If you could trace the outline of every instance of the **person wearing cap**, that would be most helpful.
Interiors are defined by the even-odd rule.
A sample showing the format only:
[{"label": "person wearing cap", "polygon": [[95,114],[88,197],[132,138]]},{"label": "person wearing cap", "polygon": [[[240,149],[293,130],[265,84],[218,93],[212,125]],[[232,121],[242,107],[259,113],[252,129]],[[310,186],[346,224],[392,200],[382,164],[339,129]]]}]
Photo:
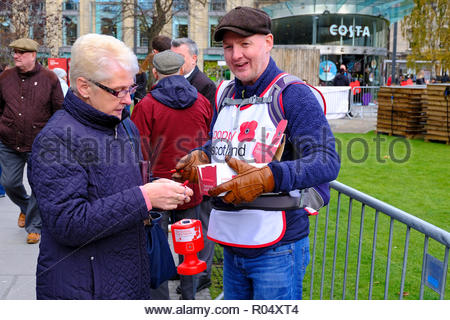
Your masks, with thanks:
[{"label": "person wearing cap", "polygon": [[12,51],[15,67],[2,72],[0,76],[0,165],[2,169],[1,181],[9,198],[21,209],[18,220],[18,226],[25,229],[27,233],[27,243],[32,244],[39,242],[41,230],[41,218],[33,191],[29,197],[23,185],[23,172],[30,155],[32,144],[36,136],[45,125],[50,117],[61,107],[64,97],[57,76],[37,62],[36,58],[39,45],[36,41],[26,38],[22,38],[12,42],[9,46]]},{"label": "person wearing cap", "polygon": [[[171,50],[184,56],[183,73],[184,77],[203,95],[208,99],[211,105],[211,109],[215,107],[215,98],[216,86],[214,82],[204,73],[197,67],[198,48],[197,44],[192,39],[186,38],[173,39]],[[207,269],[200,274],[197,291],[207,288],[211,285],[211,269],[214,252],[214,242],[208,239],[205,239],[205,247],[200,254],[207,263]],[[210,203],[210,196],[204,196],[204,200],[205,210],[201,210],[199,218],[202,222],[202,224],[207,226],[209,224],[209,220],[211,208],[206,208],[208,202]],[[180,291],[178,287],[176,291]]]},{"label": "person wearing cap", "polygon": [[192,40],[188,38],[180,38],[172,40],[171,50],[182,55],[184,58],[185,62],[183,66],[183,74],[186,79],[203,95],[209,100],[212,108],[214,108],[215,102],[215,98],[216,86],[212,80],[204,73],[197,67],[198,48],[197,44]]},{"label": "person wearing cap", "polygon": [[[278,193],[288,194],[283,199],[291,199],[288,193],[313,187],[322,202],[317,208],[329,201],[329,189],[324,187],[326,183],[337,178],[340,162],[334,146],[334,138],[319,102],[310,87],[299,81],[293,82],[283,89],[278,98],[272,89],[275,83],[287,76],[276,65],[270,54],[274,40],[271,31],[271,20],[264,11],[248,7],[235,7],[222,18],[215,30],[214,39],[223,42],[224,57],[236,79],[218,86],[216,97],[217,106],[214,113],[209,141],[199,150],[192,151],[177,163],[173,179],[197,181],[197,164],[225,162],[236,172],[232,179],[213,188],[208,192],[214,198],[207,237],[224,246],[224,261],[223,282],[225,299],[302,299],[302,280],[309,261],[309,229],[308,208],[297,204],[286,207],[269,202],[254,202],[262,193],[276,193],[270,197],[279,197]],[[279,123],[270,111],[278,111],[288,123],[284,131],[286,143],[280,161],[273,160],[260,168],[247,164],[257,161],[258,153],[268,149],[263,146],[275,138]],[[271,103],[277,97],[278,109]],[[223,152],[224,148],[230,152]]]},{"label": "person wearing cap", "polygon": [[139,163],[141,156],[138,131],[131,121],[125,107],[131,103],[131,95],[135,90],[134,77],[138,70],[137,56],[123,42],[111,36],[96,34],[87,34],[78,38],[72,46],[69,78],[71,87],[64,100],[63,109],[56,112],[35,140],[29,166],[30,185],[35,192],[42,215],[42,235],[36,273],[36,299],[150,299],[150,271],[144,223],[149,217],[149,211],[153,208],[169,210],[189,201],[193,190],[168,179],[143,183]]},{"label": "person wearing cap", "polygon": [[[171,170],[175,168],[177,161],[190,150],[201,146],[206,141],[212,117],[212,111],[209,101],[190,84],[182,74],[184,61],[183,56],[169,50],[154,55],[152,73],[157,82],[146,96],[136,105],[131,118],[139,130],[141,137],[141,146],[145,160],[150,160],[154,177],[171,178]],[[166,219],[170,214],[176,221],[186,218],[193,218],[198,219],[202,211],[207,210],[209,204],[204,202],[198,186],[193,184],[187,184],[195,191],[190,203],[179,206],[165,215]],[[181,292],[181,299],[195,299],[197,284],[197,276],[180,276]],[[199,254],[200,259],[209,252],[203,250]],[[205,233],[208,225],[203,225]]]}]

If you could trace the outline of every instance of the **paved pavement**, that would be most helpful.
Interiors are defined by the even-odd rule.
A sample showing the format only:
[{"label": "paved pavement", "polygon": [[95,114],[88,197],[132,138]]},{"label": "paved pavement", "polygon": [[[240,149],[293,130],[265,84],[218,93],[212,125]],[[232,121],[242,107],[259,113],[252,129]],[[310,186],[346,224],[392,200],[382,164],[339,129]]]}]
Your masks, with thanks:
[{"label": "paved pavement", "polygon": [[[0,299],[28,300],[35,299],[35,276],[36,264],[39,247],[37,244],[31,245],[26,243],[26,231],[17,227],[18,207],[11,202],[8,197],[0,198]],[[376,118],[354,119],[343,119],[328,120],[333,132],[345,132],[364,133],[375,129],[376,123]],[[179,295],[175,291],[180,281],[170,281],[169,286],[171,299],[179,299]],[[211,299],[208,289],[197,293],[197,299]]]},{"label": "paved pavement", "polygon": [[364,119],[358,118],[348,119],[350,118],[334,119],[328,120],[328,121],[333,132],[338,133],[365,133],[376,130],[376,125],[377,117],[365,117]]}]

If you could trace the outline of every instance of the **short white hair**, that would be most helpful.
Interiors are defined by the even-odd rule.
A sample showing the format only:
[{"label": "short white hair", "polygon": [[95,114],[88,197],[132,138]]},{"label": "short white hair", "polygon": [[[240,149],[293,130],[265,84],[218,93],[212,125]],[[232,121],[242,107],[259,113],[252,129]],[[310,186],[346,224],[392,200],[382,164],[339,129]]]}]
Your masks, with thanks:
[{"label": "short white hair", "polygon": [[65,70],[61,68],[55,68],[51,70],[58,76],[57,77],[62,79],[63,77],[67,76],[67,74]]},{"label": "short white hair", "polygon": [[126,46],[123,42],[111,36],[91,33],[79,37],[72,46],[71,55],[69,75],[71,87],[74,91],[77,91],[76,84],[76,79],[82,77],[100,82],[110,79],[114,71],[119,67],[129,72],[132,77],[134,78],[139,69],[137,58],[130,48]]}]

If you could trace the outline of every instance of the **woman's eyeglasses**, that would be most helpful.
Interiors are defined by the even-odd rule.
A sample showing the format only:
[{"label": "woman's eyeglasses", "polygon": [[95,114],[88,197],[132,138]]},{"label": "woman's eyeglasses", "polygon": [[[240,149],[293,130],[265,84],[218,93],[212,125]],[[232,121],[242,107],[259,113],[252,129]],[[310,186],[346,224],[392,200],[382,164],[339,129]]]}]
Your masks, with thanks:
[{"label": "woman's eyeglasses", "polygon": [[122,98],[126,96],[129,93],[131,95],[135,93],[138,86],[139,85],[134,84],[127,89],[117,91],[106,86],[100,83],[90,79],[87,79],[91,82],[100,88],[113,95],[118,98]]}]

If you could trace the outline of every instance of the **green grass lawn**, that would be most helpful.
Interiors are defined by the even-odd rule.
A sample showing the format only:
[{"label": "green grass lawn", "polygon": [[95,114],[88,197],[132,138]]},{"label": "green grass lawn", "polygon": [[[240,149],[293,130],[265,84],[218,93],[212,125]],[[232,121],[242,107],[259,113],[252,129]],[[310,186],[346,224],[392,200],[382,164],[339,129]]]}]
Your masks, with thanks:
[{"label": "green grass lawn", "polygon": [[[373,132],[365,134],[336,134],[337,148],[340,154],[342,163],[340,173],[337,180],[422,219],[447,231],[450,230],[449,198],[450,182],[450,147],[444,144],[425,142],[421,140],[411,140],[383,135],[378,136]],[[312,298],[319,300],[322,280],[324,284],[322,295],[324,299],[342,299],[344,290],[344,269],[346,252],[347,230],[350,224],[350,233],[345,295],[345,299],[355,299],[357,289],[358,299],[368,299],[374,229],[375,210],[368,208],[364,209],[364,225],[362,229],[361,263],[358,287],[356,283],[359,240],[362,213],[361,205],[354,201],[349,224],[349,202],[347,197],[342,195],[339,216],[333,293],[331,296],[331,288],[337,214],[337,192],[333,191],[329,207],[328,231],[325,233],[326,209],[322,209],[317,219],[317,234],[316,251],[314,259],[315,267]],[[385,291],[390,218],[379,212],[372,299],[383,299]],[[404,299],[419,299],[419,294],[424,240],[424,236],[417,231],[411,230],[408,248],[408,259],[404,292]],[[394,221],[389,282],[388,299],[398,299],[399,295],[405,243],[406,226]],[[214,272],[211,294],[213,298],[221,292],[221,274],[220,263]],[[430,238],[429,253],[440,260],[444,260],[444,247]],[[311,281],[311,262],[304,283],[304,298],[309,300]],[[312,252],[317,218],[311,217],[310,238]],[[424,299],[438,299],[439,295],[425,286]],[[325,234],[327,236],[323,280],[322,273]],[[450,299],[450,294],[447,284],[446,299]],[[220,257],[220,250],[216,249],[216,255]]]}]

